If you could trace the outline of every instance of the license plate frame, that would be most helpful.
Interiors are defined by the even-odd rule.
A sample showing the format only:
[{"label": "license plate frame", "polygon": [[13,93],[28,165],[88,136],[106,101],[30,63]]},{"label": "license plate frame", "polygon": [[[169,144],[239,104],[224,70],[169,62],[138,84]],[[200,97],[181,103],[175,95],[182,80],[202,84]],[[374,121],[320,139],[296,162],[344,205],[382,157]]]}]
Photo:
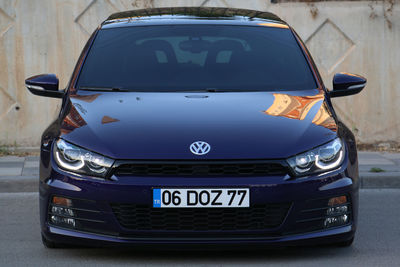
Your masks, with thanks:
[{"label": "license plate frame", "polygon": [[152,198],[153,208],[246,208],[250,207],[250,192],[249,188],[153,188],[153,196]]}]

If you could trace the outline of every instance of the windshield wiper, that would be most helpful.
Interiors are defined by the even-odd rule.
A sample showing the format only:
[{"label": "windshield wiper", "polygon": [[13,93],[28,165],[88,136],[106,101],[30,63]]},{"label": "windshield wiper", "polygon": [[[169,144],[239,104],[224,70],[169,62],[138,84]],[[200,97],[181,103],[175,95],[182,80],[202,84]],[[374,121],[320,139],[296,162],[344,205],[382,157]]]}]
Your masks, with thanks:
[{"label": "windshield wiper", "polygon": [[86,87],[82,86],[84,87],[79,87],[78,90],[91,91],[106,91],[123,92],[128,92],[129,90],[116,87]]},{"label": "windshield wiper", "polygon": [[237,92],[238,90],[221,89],[215,88],[205,88],[207,89],[203,89],[207,92]]},{"label": "windshield wiper", "polygon": [[82,86],[77,88],[79,89],[77,90],[90,91],[104,91],[113,92],[111,91],[118,92],[176,92],[193,93],[197,93],[206,92],[213,93],[234,92],[239,92],[242,90],[232,89],[227,89],[209,88],[194,90],[170,90],[172,91],[166,90],[155,91],[151,90],[147,90],[139,89],[141,90],[131,89],[127,89],[116,87],[100,87]]}]

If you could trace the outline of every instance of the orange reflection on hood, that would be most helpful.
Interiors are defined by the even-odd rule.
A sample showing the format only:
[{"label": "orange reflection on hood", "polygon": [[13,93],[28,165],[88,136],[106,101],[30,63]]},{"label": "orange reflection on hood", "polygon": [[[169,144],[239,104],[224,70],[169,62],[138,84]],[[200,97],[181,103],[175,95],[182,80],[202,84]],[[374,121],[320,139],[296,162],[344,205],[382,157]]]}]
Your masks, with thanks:
[{"label": "orange reflection on hood", "polygon": [[298,96],[294,96],[285,94],[273,93],[275,98],[273,103],[265,112],[266,114],[274,116],[280,116],[299,120],[303,120],[306,116],[312,107],[318,102],[323,99],[323,95],[309,96],[304,97]]},{"label": "orange reflection on hood", "polygon": [[323,103],[320,108],[313,120],[312,123],[329,129],[336,132],[337,130],[337,126],[335,121],[333,118],[331,113],[328,109],[326,105],[326,103]]},{"label": "orange reflection on hood", "polygon": [[76,109],[75,106],[71,105],[71,109],[69,112],[69,113],[64,119],[62,123],[61,128],[60,130],[62,134],[66,134],[71,132],[76,129],[81,127],[87,124],[80,114]]},{"label": "orange reflection on hood", "polygon": [[[272,105],[264,112],[269,115],[290,118],[288,119],[304,120],[311,109],[314,105],[324,99],[323,94],[318,94],[314,96],[296,96],[285,94],[274,93],[274,100]],[[329,129],[333,131],[337,131],[337,127],[335,122],[329,110],[324,102],[313,119],[312,123]]]},{"label": "orange reflection on hood", "polygon": [[78,99],[84,101],[88,103],[90,103],[97,99],[101,94],[102,93],[95,93],[97,94],[83,95],[75,95],[71,96],[71,98]]},{"label": "orange reflection on hood", "polygon": [[102,124],[113,123],[113,122],[117,122],[120,120],[113,118],[112,118],[108,116],[103,116],[102,120],[101,121]]}]

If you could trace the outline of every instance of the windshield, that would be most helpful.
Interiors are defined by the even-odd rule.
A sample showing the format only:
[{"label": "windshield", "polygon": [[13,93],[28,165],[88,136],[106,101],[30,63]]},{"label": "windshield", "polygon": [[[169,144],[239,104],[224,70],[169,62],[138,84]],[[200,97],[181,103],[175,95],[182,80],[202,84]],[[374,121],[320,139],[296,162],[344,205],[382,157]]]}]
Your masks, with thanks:
[{"label": "windshield", "polygon": [[315,89],[317,87],[314,78],[302,52],[291,31],[287,29],[257,26],[205,25],[165,25],[161,26],[139,26],[104,29],[99,31],[92,46],[82,69],[78,82],[78,89],[117,89],[133,91],[147,91],[152,92],[175,91],[223,90],[232,91],[271,91]]}]

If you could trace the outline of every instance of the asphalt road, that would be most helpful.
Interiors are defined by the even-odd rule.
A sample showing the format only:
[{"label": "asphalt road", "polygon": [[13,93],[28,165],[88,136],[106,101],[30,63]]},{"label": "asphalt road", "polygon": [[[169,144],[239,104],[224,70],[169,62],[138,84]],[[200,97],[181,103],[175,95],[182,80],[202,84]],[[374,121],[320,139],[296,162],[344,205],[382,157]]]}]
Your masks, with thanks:
[{"label": "asphalt road", "polygon": [[140,265],[170,265],[174,266],[183,265],[223,265],[227,264],[243,266],[252,265],[285,265],[310,266],[400,266],[400,190],[394,189],[385,189],[383,190],[362,190],[360,196],[360,219],[358,231],[354,244],[351,248],[319,247],[295,248],[263,251],[237,252],[150,252],[140,252],[130,249],[62,249],[50,250],[43,247],[41,243],[38,222],[38,193],[0,193],[0,266],[63,266]]}]

